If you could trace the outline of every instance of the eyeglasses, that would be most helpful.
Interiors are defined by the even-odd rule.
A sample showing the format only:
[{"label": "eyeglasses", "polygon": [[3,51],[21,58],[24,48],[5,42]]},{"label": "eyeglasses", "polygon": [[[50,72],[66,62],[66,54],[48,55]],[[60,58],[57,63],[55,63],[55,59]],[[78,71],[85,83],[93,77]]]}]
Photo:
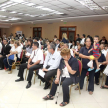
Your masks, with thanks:
[{"label": "eyeglasses", "polygon": [[88,42],[92,42],[90,41],[85,41]]}]

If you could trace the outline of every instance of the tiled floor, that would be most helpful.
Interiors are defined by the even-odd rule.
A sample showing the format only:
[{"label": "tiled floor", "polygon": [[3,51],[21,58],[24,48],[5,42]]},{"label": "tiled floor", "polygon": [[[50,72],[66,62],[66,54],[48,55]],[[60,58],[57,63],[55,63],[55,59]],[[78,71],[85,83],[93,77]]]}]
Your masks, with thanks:
[{"label": "tiled floor", "polygon": [[[51,101],[45,101],[41,98],[44,96],[48,94],[49,93],[49,89],[47,90],[43,90],[44,84],[42,83],[41,87],[40,84],[40,80],[36,78],[36,82],[34,86],[34,84],[32,84],[31,88],[27,89],[25,88],[27,83],[27,81],[20,82],[16,82],[14,81],[18,78],[17,75],[18,71],[15,69],[14,69],[12,74],[9,74],[3,70],[1,71],[0,69],[0,108],[56,108],[62,108],[59,105],[60,102],[62,102],[62,89],[60,89],[59,99],[58,100],[58,104],[55,104],[55,99]],[[70,104],[69,104],[64,108],[108,108],[108,90],[104,90],[100,89],[100,85],[98,86],[95,85],[95,90],[93,94],[94,95],[89,95],[85,88],[86,87],[84,84],[84,88],[81,92],[81,96],[79,93],[79,91],[75,91],[73,87],[70,100]],[[86,80],[85,83],[86,85]]]}]

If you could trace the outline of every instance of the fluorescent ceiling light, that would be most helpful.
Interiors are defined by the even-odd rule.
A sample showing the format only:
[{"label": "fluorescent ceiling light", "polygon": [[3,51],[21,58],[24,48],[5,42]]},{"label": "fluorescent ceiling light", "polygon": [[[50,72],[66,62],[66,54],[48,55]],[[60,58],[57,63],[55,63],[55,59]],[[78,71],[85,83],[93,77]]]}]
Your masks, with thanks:
[{"label": "fluorescent ceiling light", "polygon": [[0,17],[4,17],[4,18],[8,16],[4,16],[0,15]]},{"label": "fluorescent ceiling light", "polygon": [[1,21],[10,21],[8,20],[0,20]]},{"label": "fluorescent ceiling light", "polygon": [[12,3],[12,1],[7,1],[9,2],[6,2],[0,5],[0,7],[2,7],[8,5]]},{"label": "fluorescent ceiling light", "polygon": [[10,0],[14,2],[20,3],[24,2],[24,0]]},{"label": "fluorescent ceiling light", "polygon": [[103,9],[108,9],[108,6],[102,6]]},{"label": "fluorescent ceiling light", "polygon": [[8,20],[18,20],[22,18],[16,18],[14,17]]},{"label": "fluorescent ceiling light", "polygon": [[17,4],[19,3],[13,3],[11,4],[10,4],[6,6],[2,7],[3,9]]},{"label": "fluorescent ceiling light", "polygon": [[36,5],[33,3],[28,3],[25,5],[30,6]]},{"label": "fluorescent ceiling light", "polygon": [[1,9],[0,11],[7,11],[5,9]]},{"label": "fluorescent ceiling light", "polygon": [[15,11],[11,11],[13,12],[9,12],[12,13],[18,13]]},{"label": "fluorescent ceiling light", "polygon": [[43,6],[36,6],[38,7],[34,7],[37,8],[42,9]]},{"label": "fluorescent ceiling light", "polygon": [[94,1],[90,0],[75,0],[78,2],[87,7],[91,10],[101,10],[101,9]]},{"label": "fluorescent ceiling light", "polygon": [[51,14],[64,14],[60,12],[58,12],[60,11],[56,11]]},{"label": "fluorescent ceiling light", "polygon": [[30,16],[30,14],[23,14],[26,16]]},{"label": "fluorescent ceiling light", "polygon": [[17,13],[21,15],[22,14],[24,13]]}]

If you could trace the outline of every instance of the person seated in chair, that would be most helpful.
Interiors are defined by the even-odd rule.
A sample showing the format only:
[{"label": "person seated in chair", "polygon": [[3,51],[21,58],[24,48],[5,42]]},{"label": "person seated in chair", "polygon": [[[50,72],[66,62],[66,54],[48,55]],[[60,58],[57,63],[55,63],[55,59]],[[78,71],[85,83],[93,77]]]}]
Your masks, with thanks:
[{"label": "person seated in chair", "polygon": [[[61,53],[62,58],[60,62],[59,68],[58,68],[57,72],[57,76],[55,80],[53,82],[52,87],[49,94],[42,99],[47,100],[53,100],[54,97],[57,89],[57,87],[59,84],[60,83],[62,82],[63,98],[63,102],[59,105],[61,106],[64,106],[68,104],[69,102],[70,97],[69,94],[69,85],[73,84],[77,84],[80,80],[79,64],[77,59],[72,56],[71,57],[70,49],[66,48],[64,48],[63,50],[62,48],[60,55]],[[61,78],[61,82],[60,81]]]},{"label": "person seated in chair", "polygon": [[33,71],[38,69],[42,68],[43,64],[43,54],[42,50],[41,50],[38,48],[39,46],[38,42],[33,42],[32,48],[33,48],[32,54],[31,55],[28,61],[28,63],[24,63],[20,65],[19,72],[18,73],[18,77],[21,77],[18,79],[14,81],[16,82],[23,81],[24,80],[23,76],[24,70],[25,69],[27,68],[29,71],[28,78],[27,79],[28,83],[26,87],[27,89],[31,87],[31,82],[33,74]]},{"label": "person seated in chair", "polygon": [[48,50],[48,54],[46,56],[42,71],[46,73],[45,74],[44,78],[39,75],[39,71],[37,71],[37,73],[38,77],[43,81],[41,82],[45,82],[45,86],[44,89],[48,89],[50,85],[50,82],[51,78],[55,76],[57,72],[57,69],[59,65],[61,57],[59,52],[55,51],[55,45],[52,43],[50,43],[47,47]]},{"label": "person seated in chair", "polygon": [[22,50],[20,46],[18,41],[15,41],[14,46],[11,48],[10,53],[11,54],[6,55],[6,57],[3,61],[6,68],[6,71],[10,71],[7,73],[10,74],[12,73],[11,67],[12,69],[12,64],[14,61],[15,60],[8,59],[7,61],[7,57],[9,57],[11,55],[16,54],[17,56],[17,61],[20,61],[20,57]]},{"label": "person seated in chair", "polygon": [[4,59],[6,58],[6,54],[7,56],[10,52],[11,46],[8,45],[8,40],[7,39],[3,39],[3,45],[2,43],[3,46],[2,51],[0,57],[0,70],[4,69],[4,65],[3,60]]}]

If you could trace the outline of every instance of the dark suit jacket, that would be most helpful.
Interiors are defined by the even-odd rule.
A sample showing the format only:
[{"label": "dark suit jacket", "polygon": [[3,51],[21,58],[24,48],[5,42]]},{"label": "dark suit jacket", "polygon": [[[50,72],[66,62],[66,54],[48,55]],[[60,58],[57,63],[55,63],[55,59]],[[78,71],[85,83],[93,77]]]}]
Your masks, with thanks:
[{"label": "dark suit jacket", "polygon": [[3,56],[9,55],[7,54],[10,54],[11,45],[10,47],[7,43],[6,48],[4,44],[3,46],[2,53]]}]

